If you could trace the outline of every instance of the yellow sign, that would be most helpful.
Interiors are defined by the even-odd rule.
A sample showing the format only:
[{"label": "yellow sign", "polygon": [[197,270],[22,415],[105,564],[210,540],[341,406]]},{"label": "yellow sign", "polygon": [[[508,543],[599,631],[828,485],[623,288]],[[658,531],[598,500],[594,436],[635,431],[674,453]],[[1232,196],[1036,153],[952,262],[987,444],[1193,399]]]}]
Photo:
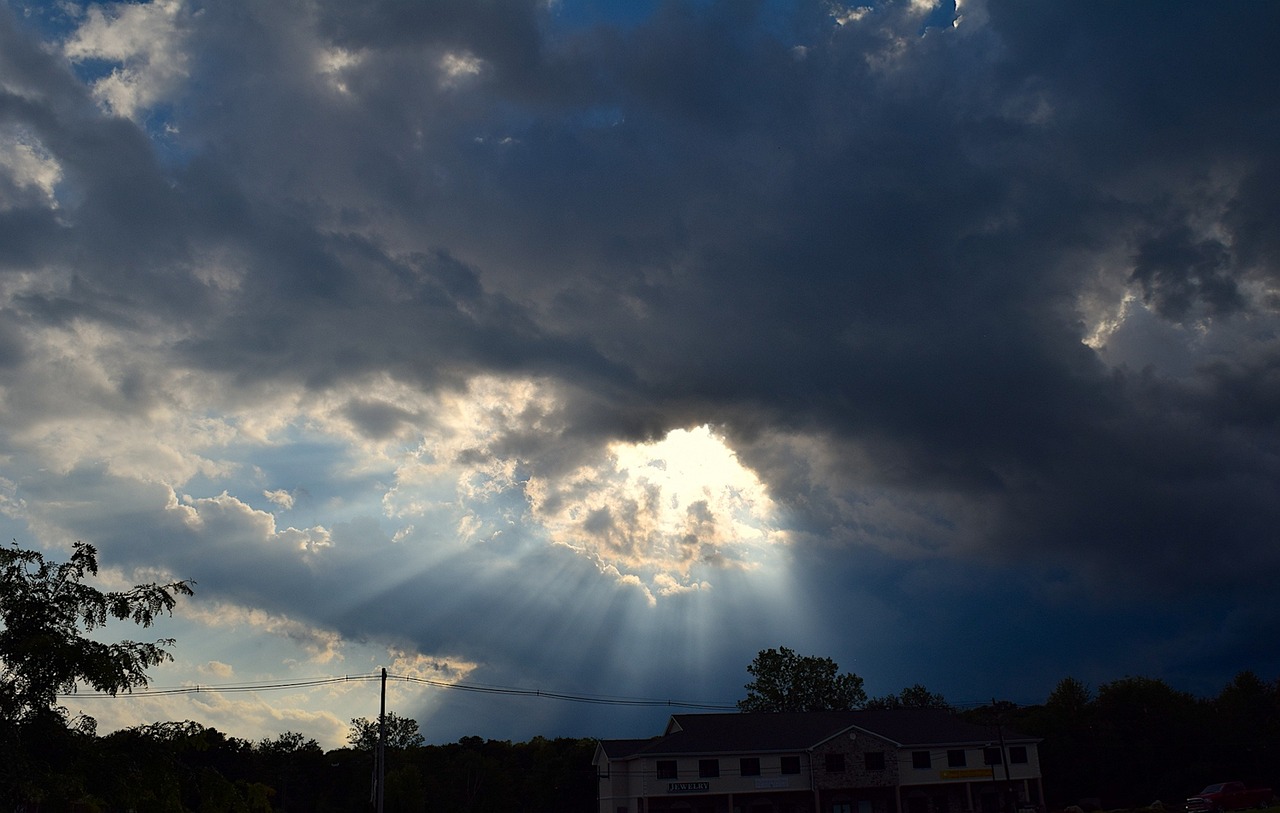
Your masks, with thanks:
[{"label": "yellow sign", "polygon": [[946,770],[939,771],[941,779],[956,779],[979,778],[988,779],[992,777],[992,771],[990,768],[980,769]]}]

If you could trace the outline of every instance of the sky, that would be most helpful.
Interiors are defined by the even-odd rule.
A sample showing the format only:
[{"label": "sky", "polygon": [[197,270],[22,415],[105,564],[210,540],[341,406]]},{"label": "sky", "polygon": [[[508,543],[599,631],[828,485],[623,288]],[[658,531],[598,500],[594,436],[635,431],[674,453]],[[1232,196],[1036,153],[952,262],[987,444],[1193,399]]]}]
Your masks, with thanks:
[{"label": "sky", "polygon": [[[161,720],[194,720],[255,741],[292,730],[337,748],[351,718],[377,716],[379,669],[389,670],[388,709],[418,720],[426,740],[652,736],[678,702],[733,706],[759,650],[780,646],[834,660],[877,697],[919,682],[957,704],[1041,701],[1066,676],[1093,686],[1136,675],[1211,697],[1243,670],[1280,678],[1280,230],[1279,4],[909,0],[861,5],[825,0],[369,0],[162,0],[115,4],[3,0],[0,4],[0,537],[63,558],[78,539],[99,549],[102,587],[191,578],[197,593],[151,630],[110,626],[107,637],[175,638],[173,662],[151,670],[154,694],[66,699],[107,730]],[[624,702],[580,703],[520,691]]]}]

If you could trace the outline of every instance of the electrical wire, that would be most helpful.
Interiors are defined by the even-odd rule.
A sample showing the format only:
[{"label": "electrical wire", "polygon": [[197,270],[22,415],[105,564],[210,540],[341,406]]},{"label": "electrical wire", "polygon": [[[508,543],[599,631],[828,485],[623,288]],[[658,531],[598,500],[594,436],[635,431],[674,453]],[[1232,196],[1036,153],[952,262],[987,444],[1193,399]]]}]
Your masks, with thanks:
[{"label": "electrical wire", "polygon": [[[736,704],[598,695],[578,694],[564,692],[478,684],[456,683],[413,676],[387,673],[387,679],[405,683],[421,684],[436,688],[507,696],[541,698],[571,702],[602,705],[664,707],[721,711],[737,711]],[[148,688],[114,694],[94,692],[57,695],[61,700],[116,699],[126,697],[145,697],[187,695],[209,693],[263,692],[315,687],[350,682],[369,682],[381,680],[381,672],[373,674],[320,677],[284,682],[259,682]]]},{"label": "electrical wire", "polygon": [[[425,685],[441,689],[517,697],[541,698],[577,703],[629,707],[665,707],[712,711],[738,711],[737,703],[726,703],[586,694],[481,684],[457,683],[415,676],[387,673],[387,680]],[[316,687],[342,683],[371,682],[381,680],[381,672],[367,674],[319,677],[280,682],[266,681],[231,684],[196,684],[187,686],[146,688],[114,694],[98,692],[80,692],[58,695],[59,699],[70,700],[189,695],[203,693],[223,693],[264,692]],[[964,701],[950,705],[959,710],[979,708],[991,701]],[[1019,708],[1030,704],[1014,703]]]}]

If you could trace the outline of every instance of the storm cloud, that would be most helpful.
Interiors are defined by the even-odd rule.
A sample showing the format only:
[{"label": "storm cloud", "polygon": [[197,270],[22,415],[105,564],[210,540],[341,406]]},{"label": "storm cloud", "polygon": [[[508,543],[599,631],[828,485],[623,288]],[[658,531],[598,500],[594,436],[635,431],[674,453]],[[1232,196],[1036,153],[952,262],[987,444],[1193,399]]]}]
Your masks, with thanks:
[{"label": "storm cloud", "polygon": [[[1214,692],[1241,669],[1280,674],[1278,656],[1255,645],[1280,623],[1270,595],[1280,577],[1277,424],[1280,408],[1278,57],[1270,40],[1280,9],[1268,4],[1131,6],[1004,2],[654,2],[236,2],[30,5],[14,0],[0,10],[0,499],[8,535],[53,548],[91,540],[123,580],[166,572],[200,582],[171,681],[189,680],[205,660],[246,679],[289,671],[250,644],[201,647],[222,618],[256,640],[315,638],[287,669],[358,671],[390,657],[460,665],[449,676],[577,691],[735,700],[754,652],[779,644],[834,658],[881,694],[919,681],[957,701],[1003,694],[1034,703],[1067,674],[1095,682],[1141,673]],[[438,735],[642,734],[608,712],[555,708],[484,714],[473,699],[442,693],[404,698]],[[271,725],[227,708],[225,725]],[[356,713],[313,711],[330,729]]]}]

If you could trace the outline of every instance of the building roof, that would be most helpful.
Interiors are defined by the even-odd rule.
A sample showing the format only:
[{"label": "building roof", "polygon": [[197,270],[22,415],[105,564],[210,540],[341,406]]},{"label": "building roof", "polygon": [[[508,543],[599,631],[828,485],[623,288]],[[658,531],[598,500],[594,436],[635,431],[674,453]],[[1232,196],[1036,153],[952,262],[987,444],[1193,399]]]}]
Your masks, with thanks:
[{"label": "building roof", "polygon": [[651,737],[642,739],[626,739],[600,740],[598,746],[608,758],[613,759],[628,757],[638,752],[645,746],[653,742],[656,738]]},{"label": "building roof", "polygon": [[[900,747],[988,744],[998,742],[1001,734],[996,727],[970,723],[947,711],[928,709],[878,709],[836,712],[678,714],[671,717],[664,736],[652,739],[603,741],[602,746],[610,758],[643,756],[792,751],[806,750],[848,732],[873,734]],[[1002,736],[1005,742],[1032,742],[1036,740],[1005,729]]]}]

